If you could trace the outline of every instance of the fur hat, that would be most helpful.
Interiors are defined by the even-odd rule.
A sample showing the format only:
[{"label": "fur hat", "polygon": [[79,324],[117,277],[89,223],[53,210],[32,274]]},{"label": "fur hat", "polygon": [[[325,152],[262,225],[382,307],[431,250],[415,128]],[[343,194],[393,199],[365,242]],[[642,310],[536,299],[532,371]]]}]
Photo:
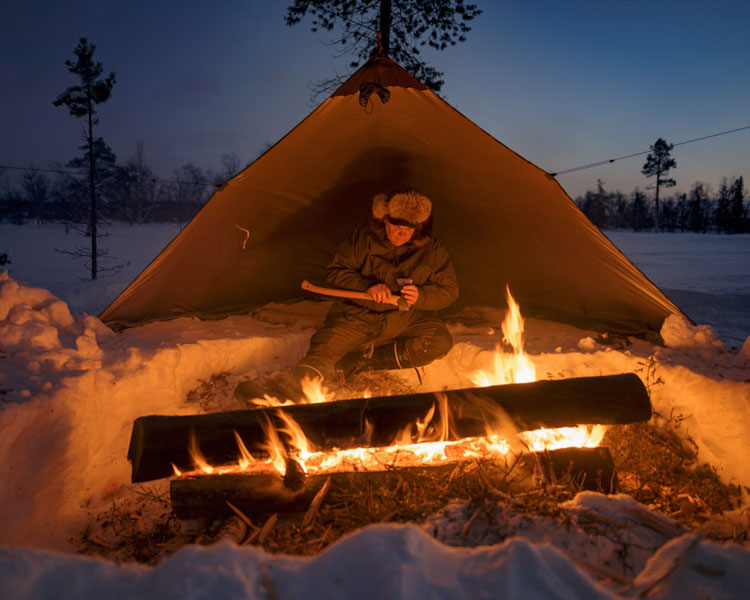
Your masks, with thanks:
[{"label": "fur hat", "polygon": [[414,190],[410,189],[391,193],[389,197],[385,194],[377,194],[373,200],[373,216],[377,219],[388,217],[390,221],[396,224],[415,227],[427,221],[431,213],[431,203],[430,199]]}]

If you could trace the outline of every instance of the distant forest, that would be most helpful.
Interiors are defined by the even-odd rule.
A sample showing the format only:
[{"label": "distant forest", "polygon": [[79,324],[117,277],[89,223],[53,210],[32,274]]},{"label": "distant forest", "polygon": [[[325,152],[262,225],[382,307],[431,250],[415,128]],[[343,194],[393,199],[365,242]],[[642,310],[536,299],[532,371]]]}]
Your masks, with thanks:
[{"label": "distant forest", "polygon": [[[155,176],[144,160],[143,148],[140,144],[135,155],[123,164],[119,164],[111,150],[105,144],[97,153],[98,162],[96,190],[99,201],[97,209],[100,218],[134,224],[171,222],[184,223],[190,220],[220,186],[245,166],[235,154],[226,154],[221,157],[220,170],[204,169],[190,163],[174,171],[169,179],[162,179]],[[40,169],[30,168],[11,180],[10,173],[0,168],[0,222],[23,224],[27,222],[59,222],[82,226],[88,222],[90,210],[88,184],[84,157],[79,157],[62,166]]]},{"label": "distant forest", "polygon": [[657,206],[653,198],[638,189],[627,195],[619,191],[609,192],[599,180],[596,190],[589,191],[575,199],[575,203],[594,224],[601,229],[612,229],[642,231],[685,232],[737,234],[750,232],[750,208],[746,202],[743,176],[731,179],[725,177],[717,192],[712,192],[707,184],[695,182],[689,192],[661,197]]},{"label": "distant forest", "polygon": [[[575,199],[575,203],[594,224],[601,229],[644,231],[719,233],[733,234],[750,232],[750,209],[746,198],[743,177],[725,179],[714,193],[705,183],[695,183],[689,192],[660,197],[658,211],[652,195],[637,189],[629,194],[607,190],[600,180],[596,188]],[[112,154],[107,166],[99,173],[100,215],[106,219],[136,224],[163,222],[186,223],[201,208],[219,186],[239,171],[244,165],[237,155],[221,156],[221,168],[217,171],[188,164],[174,171],[170,179],[156,178],[146,163],[140,146],[135,155],[123,164],[118,164]],[[31,167],[13,181],[9,172],[0,170],[0,222],[23,224],[27,222],[61,222],[75,225],[87,223],[89,211],[85,177],[71,173],[49,174]],[[60,171],[76,169],[73,161]]]}]

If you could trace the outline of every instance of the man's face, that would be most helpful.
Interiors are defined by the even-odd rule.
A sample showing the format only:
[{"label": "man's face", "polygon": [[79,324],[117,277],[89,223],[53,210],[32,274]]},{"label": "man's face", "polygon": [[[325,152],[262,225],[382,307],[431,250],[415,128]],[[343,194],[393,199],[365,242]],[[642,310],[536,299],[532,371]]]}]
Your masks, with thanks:
[{"label": "man's face", "polygon": [[394,246],[401,246],[411,240],[415,230],[414,228],[400,225],[393,225],[386,217],[385,222],[386,233],[388,238]]}]

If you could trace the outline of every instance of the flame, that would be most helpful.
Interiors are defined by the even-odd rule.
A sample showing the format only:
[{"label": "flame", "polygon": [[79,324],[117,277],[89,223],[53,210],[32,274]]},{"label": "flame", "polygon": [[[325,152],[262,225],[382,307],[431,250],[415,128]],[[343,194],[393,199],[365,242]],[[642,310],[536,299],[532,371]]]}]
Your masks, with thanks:
[{"label": "flame", "polygon": [[250,466],[256,462],[256,460],[248,450],[238,433],[235,431],[233,431],[240,453],[240,457],[238,460],[238,466],[243,470],[247,470]]},{"label": "flame", "polygon": [[536,374],[534,364],[524,352],[524,323],[519,306],[511,294],[509,286],[506,285],[506,300],[509,307],[502,325],[503,341],[513,347],[513,353],[504,353],[500,345],[496,345],[492,371],[477,371],[468,376],[474,385],[481,387],[511,383],[522,383],[536,381]]},{"label": "flame", "polygon": [[[381,471],[387,469],[452,463],[478,459],[502,459],[513,451],[512,440],[502,434],[490,432],[486,436],[449,440],[450,416],[445,395],[438,400],[425,415],[399,433],[391,446],[382,447],[361,447],[341,450],[317,451],[307,438],[298,423],[282,411],[275,413],[284,425],[278,430],[269,418],[263,425],[267,442],[260,447],[269,456],[264,460],[256,459],[248,453],[239,435],[234,432],[241,453],[236,465],[212,467],[207,464],[195,442],[191,443],[191,452],[197,467],[196,471],[182,474],[175,466],[176,475],[275,472],[283,477],[288,458],[293,458],[307,475],[349,471]],[[519,437],[531,452],[574,446],[591,447],[597,446],[606,430],[605,426],[596,425],[540,430],[520,433]],[[372,434],[372,425],[365,421],[365,438]],[[369,443],[369,439],[364,439],[363,444]],[[287,443],[282,442],[282,435]]]},{"label": "flame", "polygon": [[214,467],[207,462],[199,446],[194,432],[191,436],[189,450],[192,458],[197,469],[206,474],[210,474],[214,473]]},{"label": "flame", "polygon": [[286,448],[281,441],[275,428],[267,416],[265,421],[262,425],[266,438],[266,443],[261,448],[266,451],[269,457],[269,462],[276,471],[283,475],[286,473],[286,467],[287,453]]},{"label": "flame", "polygon": [[[278,430],[268,416],[262,426],[267,440],[260,448],[268,457],[262,460],[254,457],[248,450],[239,435],[235,432],[239,453],[237,464],[217,467],[208,464],[193,435],[190,445],[190,452],[197,470],[184,474],[173,464],[176,475],[184,475],[238,472],[274,472],[284,476],[288,459],[294,459],[308,475],[346,471],[377,470],[398,467],[408,467],[455,462],[483,458],[502,458],[523,444],[532,452],[569,447],[596,447],[601,441],[608,427],[602,425],[570,427],[522,432],[516,437],[515,430],[504,425],[500,415],[490,415],[496,422],[487,422],[486,436],[450,440],[452,418],[445,393],[435,393],[436,401],[424,415],[398,433],[389,447],[368,447],[373,433],[373,423],[365,421],[361,447],[343,450],[317,451],[297,422],[281,409],[274,416],[283,424]],[[536,380],[534,364],[524,352],[524,322],[519,308],[506,285],[508,311],[502,325],[503,341],[514,349],[512,353],[505,353],[498,344],[493,359],[493,372],[477,371],[469,377],[479,387],[509,383],[531,382]],[[307,403],[331,402],[336,394],[328,391],[320,377],[312,378],[307,376],[300,382]],[[281,406],[294,403],[266,395],[263,400],[256,399],[254,403],[269,406]],[[363,397],[372,397],[368,389]]]},{"label": "flame", "polygon": [[318,377],[310,377],[305,375],[301,381],[301,387],[308,403],[314,403],[329,402],[334,399],[335,393],[329,391],[323,384],[322,378]]},{"label": "flame", "polygon": [[584,447],[591,448],[599,446],[608,428],[603,425],[580,425],[576,427],[566,427],[554,429],[540,429],[519,434],[521,438],[527,445],[530,451],[534,452],[571,447]]},{"label": "flame", "polygon": [[254,398],[252,401],[253,404],[258,407],[277,407],[291,405],[295,404],[291,399],[281,400],[274,396],[270,396],[269,394],[264,394],[264,398]]}]

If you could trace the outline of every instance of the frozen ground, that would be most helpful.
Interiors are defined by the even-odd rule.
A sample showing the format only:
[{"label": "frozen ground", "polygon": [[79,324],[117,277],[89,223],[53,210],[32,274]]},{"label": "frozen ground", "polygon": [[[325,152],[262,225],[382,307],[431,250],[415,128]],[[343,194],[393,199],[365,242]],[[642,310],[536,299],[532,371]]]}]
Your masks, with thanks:
[{"label": "frozen ground", "polygon": [[658,286],[697,324],[710,324],[728,346],[740,346],[750,332],[750,235],[746,234],[736,236],[687,233],[639,233],[638,232],[605,232],[609,238]]},{"label": "frozen ground", "polygon": [[[116,278],[88,282],[83,267],[50,250],[81,243],[55,226],[0,226],[0,250],[11,253],[10,271],[0,277],[0,523],[0,596],[11,598],[209,598],[350,598],[436,597],[611,598],[638,595],[660,598],[713,597],[750,597],[750,550],[741,546],[714,544],[679,531],[678,525],[625,497],[582,493],[566,508],[574,525],[584,512],[591,518],[634,523],[626,529],[642,552],[627,582],[593,576],[597,569],[612,568],[622,553],[605,540],[576,541],[586,528],[559,531],[542,522],[523,526],[504,542],[471,549],[445,546],[434,539],[450,543],[465,507],[453,506],[424,526],[378,525],[353,533],[314,558],[275,556],[256,548],[229,545],[184,548],[156,567],[123,565],[76,556],[68,540],[88,522],[85,509],[96,511],[132,493],[126,454],[132,421],[143,414],[187,414],[197,409],[186,401],[186,393],[214,373],[267,374],[289,366],[301,355],[322,312],[319,303],[303,303],[294,313],[272,306],[253,314],[206,323],[191,318],[153,324],[114,334],[90,314],[97,314],[177,231],[177,226],[114,227],[105,245],[130,266]],[[589,332],[538,320],[527,322],[527,349],[541,376],[586,376],[631,371],[664,383],[651,386],[651,399],[658,413],[684,415],[683,426],[699,446],[699,457],[715,466],[724,480],[750,485],[747,445],[750,431],[750,342],[739,348],[750,332],[746,307],[725,300],[750,295],[748,269],[749,237],[612,233],[610,237],[699,324],[698,328],[670,318],[662,332],[668,347],[658,349],[639,341],[623,350],[598,345]],[[449,355],[426,369],[423,390],[468,385],[465,374],[490,363],[497,335],[455,325],[456,345]],[[684,292],[715,322],[682,305],[673,291]]]}]

